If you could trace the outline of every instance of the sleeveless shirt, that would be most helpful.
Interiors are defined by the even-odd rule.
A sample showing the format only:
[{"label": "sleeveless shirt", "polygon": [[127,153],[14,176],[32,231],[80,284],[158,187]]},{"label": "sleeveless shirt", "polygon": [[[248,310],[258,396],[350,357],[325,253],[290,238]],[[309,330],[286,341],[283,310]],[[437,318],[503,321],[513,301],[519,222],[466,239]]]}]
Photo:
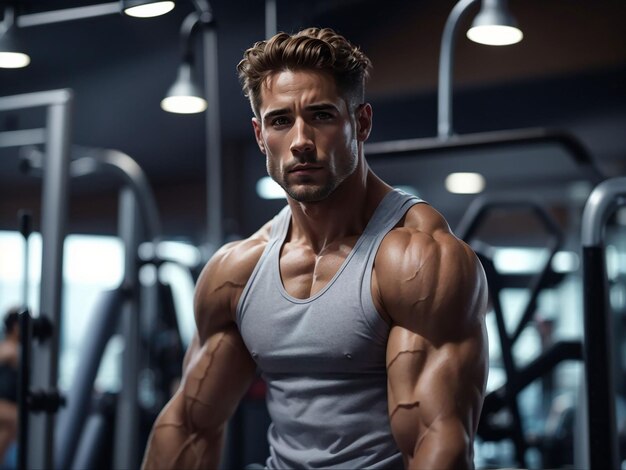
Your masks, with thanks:
[{"label": "sleeveless shirt", "polygon": [[334,276],[323,289],[306,299],[293,298],[285,290],[280,275],[279,256],[291,222],[291,211],[287,205],[273,220],[270,239],[242,293],[236,312],[236,320],[242,337],[251,355],[258,365],[267,384],[267,406],[272,422],[268,430],[270,456],[266,462],[267,468],[321,468],[362,469],[403,468],[402,457],[391,433],[388,415],[386,361],[386,345],[390,328],[376,310],[371,293],[372,268],[378,248],[384,237],[400,220],[411,206],[423,200],[394,189],[385,195],[352,250]]}]

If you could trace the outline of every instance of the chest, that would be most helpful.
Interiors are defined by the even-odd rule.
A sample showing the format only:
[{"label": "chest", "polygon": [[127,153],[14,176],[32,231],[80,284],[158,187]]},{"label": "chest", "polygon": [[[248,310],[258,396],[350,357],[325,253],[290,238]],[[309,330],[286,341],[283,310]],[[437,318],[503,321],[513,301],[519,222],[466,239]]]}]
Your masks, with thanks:
[{"label": "chest", "polygon": [[380,373],[385,370],[386,345],[389,328],[377,311],[371,296],[371,266],[350,255],[352,246],[346,245],[338,252],[321,257],[305,256],[307,262],[302,264],[301,251],[288,249],[276,250],[275,256],[268,256],[261,265],[242,306],[239,319],[241,334],[252,356],[266,374],[325,374]]},{"label": "chest", "polygon": [[305,299],[315,295],[325,288],[327,284],[331,282],[348,258],[358,240],[358,237],[347,237],[331,244],[318,254],[314,252],[311,247],[296,243],[287,242],[281,247],[279,255],[279,269],[281,282],[286,292],[291,296],[298,299]]}]

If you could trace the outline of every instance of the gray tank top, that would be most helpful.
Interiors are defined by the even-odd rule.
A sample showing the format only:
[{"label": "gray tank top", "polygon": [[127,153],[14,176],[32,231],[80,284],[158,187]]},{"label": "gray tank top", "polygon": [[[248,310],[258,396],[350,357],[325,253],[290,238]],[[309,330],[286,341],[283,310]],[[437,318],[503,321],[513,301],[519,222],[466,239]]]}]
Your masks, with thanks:
[{"label": "gray tank top", "polygon": [[330,282],[321,290],[307,299],[294,298],[287,293],[282,283],[279,270],[279,255],[291,222],[291,213],[288,205],[274,218],[270,239],[242,294],[237,309],[237,323],[244,342],[261,370],[268,387],[267,406],[272,422],[268,431],[270,455],[266,463],[268,468],[323,468],[362,469],[403,468],[403,461],[390,430],[387,402],[386,347],[389,327],[376,311],[371,294],[371,279],[373,263],[381,240],[399,221],[411,206],[423,201],[395,189],[384,197],[352,250]]}]

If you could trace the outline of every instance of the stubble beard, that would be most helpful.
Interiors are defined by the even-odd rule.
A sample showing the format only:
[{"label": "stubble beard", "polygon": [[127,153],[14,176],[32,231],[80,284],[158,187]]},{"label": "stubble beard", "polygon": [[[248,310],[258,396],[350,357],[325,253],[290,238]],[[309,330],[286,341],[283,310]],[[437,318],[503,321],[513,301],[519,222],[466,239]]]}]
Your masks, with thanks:
[{"label": "stubble beard", "polygon": [[321,186],[297,185],[301,188],[295,188],[284,181],[281,185],[287,194],[293,199],[298,202],[305,203],[310,203],[319,202],[330,196],[337,186],[335,178],[331,178],[325,185]]},{"label": "stubble beard", "polygon": [[330,174],[327,180],[321,185],[316,184],[311,180],[308,185],[305,179],[296,184],[288,182],[289,173],[275,168],[268,167],[268,172],[271,178],[280,185],[290,198],[298,202],[305,203],[311,203],[320,202],[328,198],[343,182],[346,179],[353,174],[356,169],[358,162],[358,158],[356,158],[338,172]]}]

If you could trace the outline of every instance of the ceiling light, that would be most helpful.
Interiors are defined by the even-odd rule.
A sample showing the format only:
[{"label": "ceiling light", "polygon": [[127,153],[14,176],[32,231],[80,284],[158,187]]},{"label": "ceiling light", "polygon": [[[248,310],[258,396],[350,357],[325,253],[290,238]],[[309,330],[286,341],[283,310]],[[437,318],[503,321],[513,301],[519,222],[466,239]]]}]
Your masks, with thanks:
[{"label": "ceiling light", "polygon": [[192,75],[192,68],[190,62],[183,62],[180,67],[177,79],[167,93],[165,98],[161,102],[161,108],[168,112],[183,114],[191,114],[203,112],[207,107],[207,102],[203,97],[199,86],[193,82]]},{"label": "ceiling light", "polygon": [[169,0],[167,1],[141,0],[122,0],[122,9],[126,15],[139,18],[147,18],[154,17],[166,14],[173,9],[175,5],[174,1]]},{"label": "ceiling light", "polygon": [[0,49],[0,68],[22,68],[27,66],[30,62],[30,58],[27,54],[18,52],[6,52]]},{"label": "ceiling light", "polygon": [[523,37],[522,31],[517,27],[517,23],[508,10],[505,0],[483,0],[481,10],[475,18],[470,29],[466,33],[468,38],[473,41],[482,44],[498,46],[514,44],[521,41]]},{"label": "ceiling light", "polygon": [[5,17],[2,25],[4,30],[0,38],[0,68],[22,68],[28,66],[31,60],[30,57],[19,45],[20,41],[18,40],[20,33],[14,24],[14,11],[10,8],[5,9]]},{"label": "ceiling light", "polygon": [[485,179],[481,174],[469,172],[459,172],[457,173],[452,173],[447,176],[445,180],[445,187],[449,192],[457,194],[473,194],[480,193],[485,188]]}]

